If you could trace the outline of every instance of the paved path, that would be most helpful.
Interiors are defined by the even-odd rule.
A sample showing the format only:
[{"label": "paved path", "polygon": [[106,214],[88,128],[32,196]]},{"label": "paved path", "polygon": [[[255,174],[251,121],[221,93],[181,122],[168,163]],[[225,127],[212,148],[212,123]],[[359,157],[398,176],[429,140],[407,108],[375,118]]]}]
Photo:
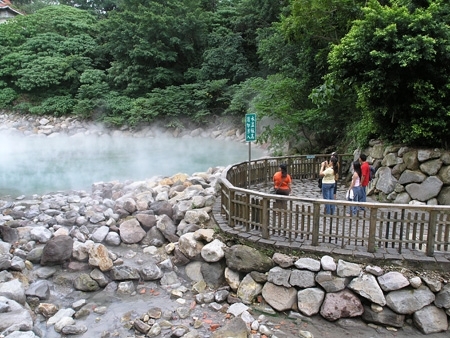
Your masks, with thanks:
[{"label": "paved path", "polygon": [[[321,243],[317,246],[310,245],[310,242],[303,242],[296,239],[290,241],[284,237],[278,237],[272,236],[267,240],[261,238],[259,231],[252,231],[248,232],[245,228],[230,228],[220,213],[220,200],[218,200],[214,207],[214,216],[220,228],[225,232],[229,234],[246,240],[262,246],[270,246],[281,251],[288,252],[293,250],[314,253],[318,255],[323,255],[328,254],[336,256],[348,257],[365,262],[369,262],[378,263],[382,260],[389,262],[398,262],[398,264],[414,267],[426,266],[431,269],[439,269],[450,270],[450,252],[435,252],[434,257],[428,257],[424,251],[408,249],[402,248],[401,253],[399,253],[397,248],[382,247],[377,249],[375,253],[369,253],[366,246],[357,246],[345,245],[345,249],[340,245],[335,245],[332,243]],[[293,195],[316,199],[321,199],[322,195],[316,180],[304,179],[293,179],[292,194]],[[337,200],[345,200],[345,196],[347,187],[341,180],[338,184]],[[267,184],[259,184],[255,189],[264,192],[269,192],[272,187],[271,183]],[[367,202],[377,203],[378,202],[368,195]]]}]

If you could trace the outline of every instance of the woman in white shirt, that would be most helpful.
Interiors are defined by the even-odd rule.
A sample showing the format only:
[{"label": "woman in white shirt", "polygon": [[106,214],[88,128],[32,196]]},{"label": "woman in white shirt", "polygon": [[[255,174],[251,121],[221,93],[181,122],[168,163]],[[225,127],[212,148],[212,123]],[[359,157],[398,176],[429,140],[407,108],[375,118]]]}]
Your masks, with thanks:
[{"label": "woman in white shirt", "polygon": [[[363,194],[361,183],[361,165],[359,161],[354,161],[353,164],[353,171],[352,180],[348,191],[352,191],[353,195],[351,199],[348,199],[354,202],[357,202],[362,201],[362,192]],[[351,206],[350,209],[351,214],[349,213],[345,214],[348,216],[352,215],[356,215],[358,210],[358,206]]]}]

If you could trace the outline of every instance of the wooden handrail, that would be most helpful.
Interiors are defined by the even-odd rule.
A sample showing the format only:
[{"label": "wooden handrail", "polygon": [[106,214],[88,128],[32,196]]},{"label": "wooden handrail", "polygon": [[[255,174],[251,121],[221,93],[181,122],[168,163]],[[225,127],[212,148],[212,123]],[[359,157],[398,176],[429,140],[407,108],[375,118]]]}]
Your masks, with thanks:
[{"label": "wooden handrail", "polygon": [[[231,228],[241,228],[255,236],[260,236],[265,239],[281,239],[292,242],[300,238],[314,247],[325,243],[343,247],[361,246],[372,254],[378,250],[396,250],[400,253],[404,250],[422,250],[429,256],[433,256],[436,248],[449,252],[450,206],[379,203],[366,202],[357,204],[365,209],[361,217],[346,216],[346,211],[356,203],[344,200],[330,200],[293,196],[272,195],[252,188],[262,184],[271,185],[272,177],[281,163],[288,163],[289,172],[293,179],[317,179],[320,162],[329,158],[329,154],[308,155],[264,158],[230,165],[223,171],[220,182],[222,190],[221,197],[221,211]],[[340,158],[340,168],[348,167],[353,159],[353,154],[342,154]],[[321,212],[326,204],[333,204],[337,208],[335,215],[326,215]]]}]

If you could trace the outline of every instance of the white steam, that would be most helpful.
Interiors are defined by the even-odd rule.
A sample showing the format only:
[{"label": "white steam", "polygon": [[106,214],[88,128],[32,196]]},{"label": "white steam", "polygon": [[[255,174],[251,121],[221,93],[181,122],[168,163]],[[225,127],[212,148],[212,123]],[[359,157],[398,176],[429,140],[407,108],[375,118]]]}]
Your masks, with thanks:
[{"label": "white steam", "polygon": [[[6,133],[0,133],[0,198],[8,195],[14,197],[21,195],[41,194],[58,191],[77,190],[90,190],[91,184],[99,181],[110,182],[108,181],[142,180],[156,176],[171,176],[179,172],[188,174],[205,171],[210,167],[227,165],[248,160],[248,144],[233,141],[217,140],[206,138],[173,138],[166,136],[151,138],[118,137],[87,135],[71,137],[60,135],[54,137],[22,136]],[[264,151],[252,146],[252,159],[264,156]]]}]

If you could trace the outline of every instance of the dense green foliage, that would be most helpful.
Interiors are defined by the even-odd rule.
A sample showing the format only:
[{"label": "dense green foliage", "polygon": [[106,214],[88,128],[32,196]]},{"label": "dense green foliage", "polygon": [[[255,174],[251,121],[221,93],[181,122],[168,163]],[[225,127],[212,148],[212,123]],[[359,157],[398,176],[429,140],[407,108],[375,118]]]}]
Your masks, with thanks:
[{"label": "dense green foliage", "polygon": [[169,0],[87,0],[41,1],[16,0],[14,5],[28,15],[17,17],[0,26],[0,108],[35,114],[76,115],[109,123],[134,125],[162,118],[169,125],[178,125],[187,118],[194,123],[210,122],[216,116],[233,116],[243,119],[246,113],[255,112],[264,128],[258,136],[260,142],[270,142],[275,152],[287,143],[302,153],[321,151],[329,147],[352,147],[364,145],[374,136],[389,142],[448,147],[447,136],[450,130],[450,29],[449,24],[450,6],[447,1],[415,0]]},{"label": "dense green foliage", "polygon": [[440,1],[431,1],[423,6],[403,6],[404,1],[397,1],[391,6],[382,6],[376,1],[372,0],[364,10],[365,14],[363,19],[355,21],[350,31],[333,50],[329,55],[331,70],[330,78],[334,78],[335,82],[346,85],[356,92],[357,104],[366,120],[370,122],[371,128],[366,132],[396,141],[411,144],[432,145],[445,145],[450,131],[450,46],[449,7]]}]

